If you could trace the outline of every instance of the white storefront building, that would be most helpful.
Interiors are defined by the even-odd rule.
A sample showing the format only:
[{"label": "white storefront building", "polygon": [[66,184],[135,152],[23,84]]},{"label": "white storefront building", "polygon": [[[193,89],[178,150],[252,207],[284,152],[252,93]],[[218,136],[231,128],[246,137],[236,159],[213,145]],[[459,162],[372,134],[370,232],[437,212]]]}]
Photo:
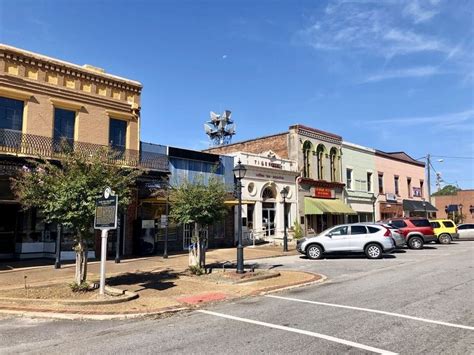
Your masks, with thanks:
[{"label": "white storefront building", "polygon": [[[280,158],[272,150],[259,154],[240,152],[232,153],[235,163],[239,160],[247,169],[246,174],[242,181],[242,198],[243,202],[242,217],[242,228],[245,242],[251,243],[253,239],[269,241],[278,244],[282,244],[284,235],[285,219],[287,223],[289,242],[292,238],[291,228],[297,217],[297,201],[296,178],[299,174],[297,170],[297,165],[295,161]],[[237,240],[237,232],[238,220],[237,209],[235,209],[235,234]],[[283,199],[281,193],[283,189],[287,189],[288,193],[287,198]]]}]

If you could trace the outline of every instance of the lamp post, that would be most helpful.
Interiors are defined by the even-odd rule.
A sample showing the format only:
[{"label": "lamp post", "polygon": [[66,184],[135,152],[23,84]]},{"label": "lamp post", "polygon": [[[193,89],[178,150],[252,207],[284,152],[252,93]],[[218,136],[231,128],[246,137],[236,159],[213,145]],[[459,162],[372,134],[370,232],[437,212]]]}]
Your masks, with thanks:
[{"label": "lamp post", "polygon": [[463,207],[464,207],[462,203],[460,205],[459,203],[460,217],[460,222],[463,223],[463,215],[462,211]]},{"label": "lamp post", "polygon": [[375,193],[373,193],[370,199],[372,203],[373,210],[372,211],[373,222],[375,222],[375,204],[377,200],[377,196],[376,198]]},{"label": "lamp post", "polygon": [[239,159],[237,165],[233,168],[234,175],[237,181],[237,188],[236,190],[238,198],[238,235],[237,256],[237,273],[241,274],[244,273],[244,260],[242,240],[242,184],[241,180],[245,177],[246,169]]},{"label": "lamp post", "polygon": [[168,235],[169,215],[168,217],[169,211],[169,182],[165,181],[166,198],[165,213],[166,217],[165,232],[164,249],[163,254],[163,258],[166,259],[168,258]]},{"label": "lamp post", "polygon": [[288,251],[288,245],[287,226],[286,206],[286,199],[288,196],[288,190],[286,187],[282,189],[280,193],[283,199],[283,206],[284,224],[284,228],[283,247],[283,251],[286,252]]}]

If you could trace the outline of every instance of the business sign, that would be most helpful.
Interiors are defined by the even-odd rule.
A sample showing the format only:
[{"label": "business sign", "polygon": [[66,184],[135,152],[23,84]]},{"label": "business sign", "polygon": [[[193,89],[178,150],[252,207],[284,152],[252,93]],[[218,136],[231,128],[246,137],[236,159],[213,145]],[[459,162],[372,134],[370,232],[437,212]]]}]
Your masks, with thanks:
[{"label": "business sign", "polygon": [[118,200],[118,196],[114,196],[104,193],[104,196],[97,199],[96,202],[96,208],[94,226],[95,229],[117,229],[117,218]]},{"label": "business sign", "polygon": [[314,192],[314,196],[318,198],[323,198],[330,199],[335,197],[334,190],[329,188],[327,188],[315,187]]},{"label": "business sign", "polygon": [[397,200],[397,195],[392,193],[386,193],[386,201],[389,202],[395,202],[396,204]]},{"label": "business sign", "polygon": [[168,220],[167,215],[161,215],[160,218],[160,228],[166,228],[167,224],[168,224]]},{"label": "business sign", "polygon": [[422,195],[422,191],[420,187],[413,187],[413,197],[421,197]]}]

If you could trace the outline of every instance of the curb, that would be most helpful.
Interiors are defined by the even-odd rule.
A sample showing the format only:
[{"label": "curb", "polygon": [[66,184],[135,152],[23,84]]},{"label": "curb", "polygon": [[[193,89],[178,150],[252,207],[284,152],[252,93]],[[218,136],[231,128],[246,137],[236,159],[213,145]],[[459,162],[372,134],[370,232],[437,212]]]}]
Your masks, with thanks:
[{"label": "curb", "polygon": [[262,290],[256,292],[260,292],[256,295],[263,295],[285,291],[307,286],[313,285],[321,283],[324,283],[328,278],[326,275],[313,273],[309,272],[306,272],[302,271],[305,273],[314,275],[313,276],[313,280],[302,283],[296,283],[294,284],[281,287],[273,287],[267,288],[262,291]]}]

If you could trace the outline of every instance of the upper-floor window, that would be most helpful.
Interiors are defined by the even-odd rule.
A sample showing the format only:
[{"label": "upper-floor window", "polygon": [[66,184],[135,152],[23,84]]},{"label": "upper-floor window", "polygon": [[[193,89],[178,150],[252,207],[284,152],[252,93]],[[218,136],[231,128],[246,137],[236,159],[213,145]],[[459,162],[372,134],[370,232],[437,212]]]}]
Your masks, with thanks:
[{"label": "upper-floor window", "polygon": [[114,119],[110,119],[109,132],[109,142],[110,146],[116,149],[124,150],[126,146],[126,140],[127,122],[123,120]]},{"label": "upper-floor window", "polygon": [[53,135],[55,151],[62,151],[66,149],[72,149],[74,141],[75,121],[76,112],[74,111],[59,108],[55,108],[54,113],[54,131]]},{"label": "upper-floor window", "polygon": [[379,193],[384,193],[384,188],[383,177],[383,173],[378,173],[378,181],[379,189]]},{"label": "upper-floor window", "polygon": [[332,148],[330,152],[330,180],[334,182],[338,180],[337,177],[337,150],[336,148]]},{"label": "upper-floor window", "polygon": [[303,177],[309,178],[312,175],[310,174],[311,162],[310,164],[313,148],[311,142],[307,141],[305,141],[303,145]]},{"label": "upper-floor window", "polygon": [[407,185],[408,193],[408,197],[412,197],[411,179],[410,177],[407,177]]},{"label": "upper-floor window", "polygon": [[4,129],[20,131],[22,130],[22,122],[23,116],[24,102],[20,100],[10,99],[8,98],[0,97],[0,129]]},{"label": "upper-floor window", "polygon": [[395,192],[396,195],[399,195],[399,176],[394,176],[394,180]]},{"label": "upper-floor window", "polygon": [[346,168],[346,173],[347,189],[352,190],[353,188],[353,177],[352,179],[353,170],[348,168],[347,170]]},{"label": "upper-floor window", "polygon": [[324,146],[325,145],[319,144],[317,147],[316,153],[317,155],[317,176],[318,180],[323,180],[324,178],[324,163],[323,165],[324,154],[326,150]]},{"label": "upper-floor window", "polygon": [[424,195],[424,181],[422,180],[420,180],[420,185],[421,197],[425,196]]},{"label": "upper-floor window", "polygon": [[372,174],[371,172],[367,172],[367,191],[370,192],[372,191]]}]

